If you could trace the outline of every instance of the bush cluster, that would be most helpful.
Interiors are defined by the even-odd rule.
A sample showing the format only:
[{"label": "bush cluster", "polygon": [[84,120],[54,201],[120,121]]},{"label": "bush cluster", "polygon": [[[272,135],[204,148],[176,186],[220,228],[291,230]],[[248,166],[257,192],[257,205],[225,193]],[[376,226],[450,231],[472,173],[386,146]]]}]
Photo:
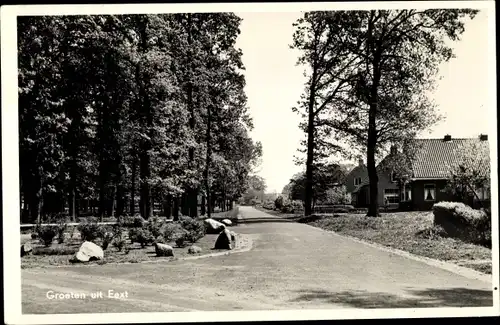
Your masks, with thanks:
[{"label": "bush cluster", "polygon": [[141,247],[146,247],[144,246],[150,245],[154,243],[156,238],[155,238],[151,232],[147,227],[147,226],[142,227],[144,228],[138,228],[136,233],[135,236],[135,241],[141,245]]},{"label": "bush cluster", "polygon": [[275,209],[275,205],[273,201],[267,201],[263,203],[262,207],[269,210],[273,210]]},{"label": "bush cluster", "polygon": [[103,238],[105,233],[105,229],[97,223],[97,219],[93,218],[89,218],[91,219],[87,219],[82,223],[80,223],[77,227],[78,231],[80,232],[82,241],[90,241],[92,242],[99,238]]},{"label": "bush cluster", "polygon": [[37,234],[37,235],[41,242],[47,247],[51,246],[52,243],[58,232],[58,230],[57,226],[40,226],[36,228]]},{"label": "bush cluster", "polygon": [[434,223],[435,226],[441,226],[447,234],[448,236],[457,238],[463,241],[484,246],[491,247],[491,214],[486,213],[484,210],[476,210],[460,202],[440,202],[433,205]]},{"label": "bush cluster", "polygon": [[187,241],[194,243],[205,236],[206,232],[206,227],[202,220],[196,220],[189,217],[181,217],[180,220],[181,227],[186,231],[184,238]]},{"label": "bush cluster", "polygon": [[280,196],[275,200],[274,205],[275,209],[280,211],[283,213],[296,213],[303,210],[303,205],[302,201],[298,200],[290,200],[282,196]]}]

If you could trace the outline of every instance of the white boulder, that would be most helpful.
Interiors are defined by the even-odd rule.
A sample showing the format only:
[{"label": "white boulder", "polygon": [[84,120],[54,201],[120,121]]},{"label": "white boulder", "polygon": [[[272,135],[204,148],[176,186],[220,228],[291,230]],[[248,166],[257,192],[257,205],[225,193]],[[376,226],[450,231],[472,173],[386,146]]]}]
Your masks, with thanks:
[{"label": "white boulder", "polygon": [[225,229],[225,225],[222,223],[213,219],[209,218],[204,220],[204,224],[206,225],[206,232],[210,234],[216,234]]},{"label": "white boulder", "polygon": [[87,241],[85,241],[80,247],[78,252],[74,255],[72,260],[76,262],[86,262],[94,260],[102,260],[104,257],[104,253],[103,249],[99,246],[91,242]]}]

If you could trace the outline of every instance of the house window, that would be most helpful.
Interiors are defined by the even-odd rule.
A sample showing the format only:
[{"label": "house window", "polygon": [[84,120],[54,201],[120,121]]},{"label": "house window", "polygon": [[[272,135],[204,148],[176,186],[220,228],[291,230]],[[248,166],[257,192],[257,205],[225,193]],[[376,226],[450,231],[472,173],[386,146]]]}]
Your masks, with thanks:
[{"label": "house window", "polygon": [[361,184],[361,179],[362,178],[358,177],[354,179],[354,185],[356,186]]},{"label": "house window", "polygon": [[428,184],[424,185],[424,200],[427,201],[435,201],[436,199],[436,188],[434,184]]},{"label": "house window", "polygon": [[384,203],[392,204],[396,204],[399,203],[400,199],[399,198],[399,190],[397,189],[384,189]]},{"label": "house window", "polygon": [[395,175],[394,171],[393,173],[392,171],[390,174],[390,181],[394,183],[395,182],[397,181]]},{"label": "house window", "polygon": [[401,200],[404,201],[411,201],[411,188],[406,188],[404,192],[401,192]]}]

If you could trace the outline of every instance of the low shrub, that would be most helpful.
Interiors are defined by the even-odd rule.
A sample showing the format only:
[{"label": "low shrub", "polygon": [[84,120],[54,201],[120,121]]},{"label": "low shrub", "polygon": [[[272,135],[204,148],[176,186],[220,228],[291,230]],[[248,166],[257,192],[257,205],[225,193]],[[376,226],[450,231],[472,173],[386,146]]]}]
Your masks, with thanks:
[{"label": "low shrub", "polygon": [[[281,207],[279,208],[282,213],[294,213],[294,206],[293,202],[295,201],[291,201],[285,198],[284,197],[281,201]],[[297,204],[294,205],[297,206]]]},{"label": "low shrub", "polygon": [[491,247],[491,215],[482,210],[475,210],[465,204],[458,202],[440,202],[433,205],[434,225],[438,225],[442,227],[449,237],[457,238],[463,241],[484,246]]},{"label": "low shrub", "polygon": [[127,216],[121,217],[119,218],[119,222],[123,224],[123,226],[128,227],[132,227],[141,228],[145,225],[146,221],[142,216],[138,215],[134,215],[136,216]]},{"label": "low shrub", "polygon": [[136,238],[137,242],[142,246],[140,247],[145,247],[145,246],[153,244],[155,240],[155,238],[150,231],[146,228],[139,228],[137,232],[137,236]]},{"label": "low shrub", "polygon": [[92,220],[88,220],[87,222],[82,223],[77,226],[78,231],[80,232],[82,241],[94,241],[99,238],[103,238],[105,230],[102,226],[98,225],[97,221]]},{"label": "low shrub", "polygon": [[203,221],[200,220],[196,220],[189,217],[182,217],[180,220],[181,227],[186,231],[185,239],[190,242],[193,243],[197,242],[197,241],[205,236],[206,232],[206,227]]},{"label": "low shrub", "polygon": [[281,210],[281,209],[283,205],[283,201],[286,199],[282,196],[278,196],[275,200],[274,203],[275,209],[280,210]]},{"label": "low shrub", "polygon": [[112,242],[112,245],[119,251],[121,251],[126,247],[127,243],[123,236],[116,236]]},{"label": "low shrub", "polygon": [[143,227],[146,222],[145,219],[138,215],[137,215],[133,217],[132,224],[133,227]]},{"label": "low shrub", "polygon": [[48,247],[52,244],[53,240],[57,234],[57,227],[55,226],[40,226],[38,229],[38,237],[44,246]]},{"label": "low shrub", "polygon": [[148,221],[146,225],[147,230],[151,233],[154,238],[157,238],[162,235],[161,224],[161,223],[158,218],[159,217],[154,217],[149,220]]},{"label": "low shrub", "polygon": [[109,230],[104,232],[101,239],[102,241],[102,245],[101,245],[103,250],[106,250],[109,245],[113,240],[115,238],[116,234],[114,231],[109,231]]},{"label": "low shrub", "polygon": [[296,213],[304,210],[303,202],[299,200],[293,200],[291,203],[291,207],[292,213]]},{"label": "low shrub", "polygon": [[188,233],[184,233],[184,234],[178,236],[175,240],[175,242],[178,248],[182,248],[186,246],[188,239]]},{"label": "low shrub", "polygon": [[179,233],[183,233],[183,229],[180,223],[178,222],[172,222],[168,223],[163,227],[162,236],[165,242],[170,242],[174,241]]},{"label": "low shrub", "polygon": [[264,208],[270,210],[274,210],[275,207],[274,202],[270,201],[266,201],[268,202],[263,202],[265,203],[261,206]]},{"label": "low shrub", "polygon": [[138,242],[137,237],[138,233],[140,228],[137,228],[133,227],[135,228],[130,228],[128,232],[128,237],[131,242],[131,244]]}]

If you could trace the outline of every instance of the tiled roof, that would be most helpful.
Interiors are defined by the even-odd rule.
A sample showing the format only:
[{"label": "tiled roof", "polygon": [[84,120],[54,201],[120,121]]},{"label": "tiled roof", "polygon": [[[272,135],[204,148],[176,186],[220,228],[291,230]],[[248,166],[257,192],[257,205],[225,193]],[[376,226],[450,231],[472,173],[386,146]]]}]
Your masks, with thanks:
[{"label": "tiled roof", "polygon": [[[482,157],[474,157],[474,163],[479,163],[479,167],[484,173],[487,169],[487,164],[489,164],[489,146],[487,140],[481,141],[477,138],[459,138],[448,141],[444,141],[442,137],[438,139],[416,139],[416,153],[412,163],[413,179],[444,179],[449,177],[451,169],[455,167],[460,163],[462,155],[460,153],[471,145],[477,144],[478,151],[482,154]],[[366,176],[356,188],[354,192],[369,184],[369,180]],[[380,164],[377,167],[379,170]]]},{"label": "tiled roof", "polygon": [[461,162],[461,151],[468,149],[470,145],[478,144],[478,151],[484,156],[480,159],[479,168],[485,171],[489,160],[489,150],[488,141],[481,141],[476,138],[469,138],[453,139],[450,141],[445,141],[442,139],[419,139],[416,141],[417,147],[417,153],[412,162],[413,177],[416,179],[431,178],[449,178],[451,168],[455,167]]}]

